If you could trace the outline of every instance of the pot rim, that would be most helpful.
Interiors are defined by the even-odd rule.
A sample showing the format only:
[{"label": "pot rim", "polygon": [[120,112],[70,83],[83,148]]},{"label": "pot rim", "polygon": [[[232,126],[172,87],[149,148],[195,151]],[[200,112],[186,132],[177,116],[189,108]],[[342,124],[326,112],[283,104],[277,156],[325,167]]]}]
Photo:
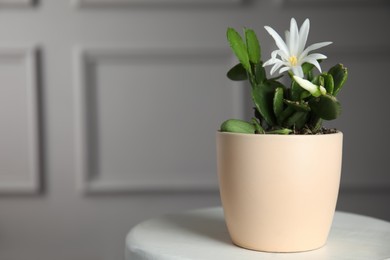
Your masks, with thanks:
[{"label": "pot rim", "polygon": [[304,135],[298,135],[292,134],[292,135],[272,134],[250,134],[242,133],[226,132],[222,132],[218,130],[216,135],[225,136],[232,136],[248,138],[259,139],[264,138],[285,139],[304,139],[311,138],[315,139],[322,138],[327,138],[339,136],[343,136],[343,132],[339,131],[339,130],[335,133],[324,134]]}]

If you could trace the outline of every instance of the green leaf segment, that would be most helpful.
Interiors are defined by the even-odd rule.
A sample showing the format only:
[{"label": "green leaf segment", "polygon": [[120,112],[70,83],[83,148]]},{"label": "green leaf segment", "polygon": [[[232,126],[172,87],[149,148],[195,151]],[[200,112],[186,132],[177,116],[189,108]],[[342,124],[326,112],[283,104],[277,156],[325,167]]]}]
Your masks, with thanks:
[{"label": "green leaf segment", "polygon": [[221,132],[229,132],[249,134],[291,134],[303,130],[307,133],[317,133],[322,127],[323,120],[332,120],[337,118],[341,112],[341,107],[336,97],[347,80],[348,74],[347,70],[342,64],[338,64],[330,68],[328,72],[324,72],[319,75],[314,75],[312,64],[305,63],[302,67],[306,79],[296,81],[290,71],[289,75],[291,80],[288,88],[278,80],[279,78],[268,79],[265,72],[261,58],[261,48],[257,36],[253,30],[245,28],[244,30],[245,42],[236,30],[232,28],[227,28],[227,39],[233,52],[238,59],[239,63],[229,70],[227,74],[228,78],[234,81],[244,81],[248,80],[251,86],[251,95],[255,109],[255,116],[251,122],[235,119],[226,120],[221,126]]},{"label": "green leaf segment", "polygon": [[246,45],[238,32],[231,28],[228,28],[227,33],[227,38],[230,44],[230,46],[232,50],[242,65],[248,73],[252,73],[249,58],[249,56]]}]

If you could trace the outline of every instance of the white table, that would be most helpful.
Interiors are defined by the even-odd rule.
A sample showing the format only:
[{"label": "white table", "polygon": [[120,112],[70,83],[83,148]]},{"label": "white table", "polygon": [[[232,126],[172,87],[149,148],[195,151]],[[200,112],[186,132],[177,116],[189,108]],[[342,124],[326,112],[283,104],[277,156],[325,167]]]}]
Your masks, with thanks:
[{"label": "white table", "polygon": [[349,213],[336,212],[329,238],[327,244],[320,249],[301,253],[267,253],[248,250],[233,245],[225,225],[222,208],[210,208],[181,213],[168,215],[142,222],[133,228],[126,237],[126,260],[143,260],[194,259],[211,260],[226,259],[249,260],[253,259],[260,260],[274,259],[297,260],[335,260],[339,259],[348,260],[390,260],[390,223],[385,221]]}]

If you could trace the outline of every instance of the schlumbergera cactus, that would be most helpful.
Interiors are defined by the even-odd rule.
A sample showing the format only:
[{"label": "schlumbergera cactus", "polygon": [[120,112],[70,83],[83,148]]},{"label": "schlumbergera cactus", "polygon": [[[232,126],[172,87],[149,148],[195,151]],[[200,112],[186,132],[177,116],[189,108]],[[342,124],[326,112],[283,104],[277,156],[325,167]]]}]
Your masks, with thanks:
[{"label": "schlumbergera cactus", "polygon": [[[323,120],[333,120],[339,116],[341,109],[336,96],[343,86],[348,76],[347,70],[341,63],[332,67],[326,72],[322,72],[319,64],[326,56],[318,53],[308,54],[312,51],[330,44],[331,42],[316,43],[305,48],[309,30],[309,22],[307,18],[299,30],[294,17],[291,21],[290,30],[286,32],[286,42],[270,27],[264,27],[274,39],[279,49],[272,52],[271,59],[263,63],[261,55],[261,49],[255,32],[250,29],[244,29],[245,42],[233,28],[227,28],[227,38],[231,48],[240,62],[227,72],[227,78],[236,81],[250,80],[252,100],[255,106],[255,117],[249,122],[236,119],[226,120],[221,126],[221,131],[226,132],[261,134],[315,134],[320,133],[324,130],[322,126]],[[285,72],[289,75],[291,83],[288,88],[278,80],[284,75],[272,78],[267,78],[264,66],[272,65],[271,76],[277,69],[281,73]],[[314,67],[320,72],[315,75]]]}]

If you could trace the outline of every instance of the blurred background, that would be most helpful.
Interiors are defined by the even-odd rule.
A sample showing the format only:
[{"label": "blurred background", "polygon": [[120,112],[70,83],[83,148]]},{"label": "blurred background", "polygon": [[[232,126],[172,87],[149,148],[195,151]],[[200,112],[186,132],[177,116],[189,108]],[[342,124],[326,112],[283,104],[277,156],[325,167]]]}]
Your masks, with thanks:
[{"label": "blurred background", "polygon": [[349,80],[339,96],[343,110],[341,118],[326,125],[344,131],[344,160],[338,210],[362,214],[390,221],[389,116],[390,87],[388,77],[390,69],[390,4],[385,0],[267,0],[261,1],[214,0],[0,0],[0,260],[36,260],[123,260],[125,237],[130,229],[142,220],[163,214],[220,205],[216,173],[215,134],[221,122],[229,118],[251,118],[252,112],[247,87],[230,81],[225,77],[227,70],[237,62],[229,50],[225,34],[227,26],[239,29],[246,27],[253,28],[258,34],[262,46],[263,60],[268,60],[275,44],[262,26],[269,25],[282,34],[288,28],[291,17],[296,17],[299,27],[306,17],[312,21],[308,44],[324,41],[334,41],[332,45],[318,51],[330,57],[321,64],[325,71],[339,61],[349,68]]}]

